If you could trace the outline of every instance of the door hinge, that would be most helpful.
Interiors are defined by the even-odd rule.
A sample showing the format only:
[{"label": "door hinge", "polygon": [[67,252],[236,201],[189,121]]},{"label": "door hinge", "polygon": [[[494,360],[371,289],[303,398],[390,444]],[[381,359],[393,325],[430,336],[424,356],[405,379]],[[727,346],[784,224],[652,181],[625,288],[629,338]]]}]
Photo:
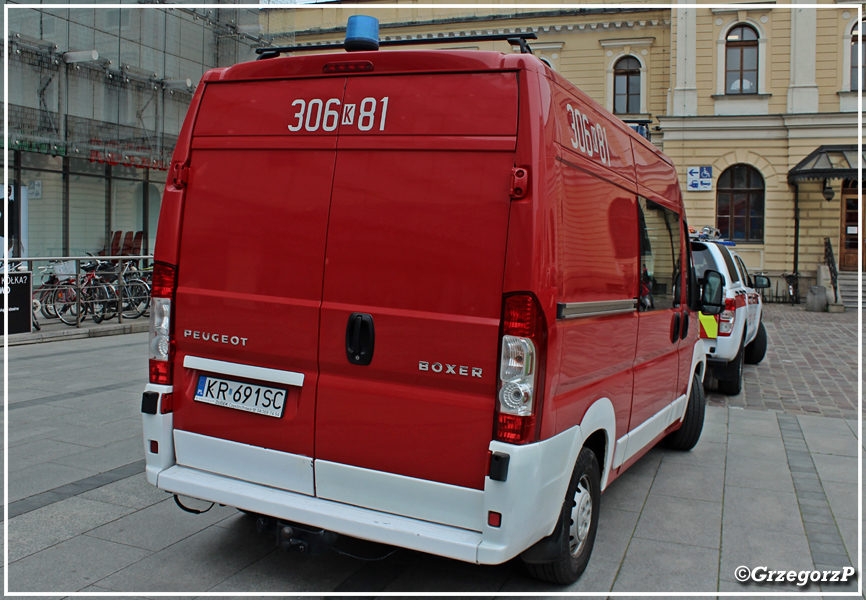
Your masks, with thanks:
[{"label": "door hinge", "polygon": [[175,163],[172,168],[173,176],[173,185],[177,188],[184,188],[188,182],[190,167],[179,163]]},{"label": "door hinge", "polygon": [[514,167],[512,170],[511,186],[510,191],[510,197],[513,199],[521,199],[526,196],[528,189],[528,180],[529,176],[527,168],[522,167]]}]

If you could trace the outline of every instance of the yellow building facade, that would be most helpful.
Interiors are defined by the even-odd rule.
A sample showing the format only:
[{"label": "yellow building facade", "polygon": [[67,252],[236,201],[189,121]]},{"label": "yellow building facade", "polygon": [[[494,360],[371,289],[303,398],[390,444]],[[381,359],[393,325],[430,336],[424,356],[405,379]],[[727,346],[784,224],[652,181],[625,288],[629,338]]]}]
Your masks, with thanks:
[{"label": "yellow building facade", "polygon": [[861,267],[859,234],[862,227],[857,195],[858,91],[857,57],[860,20],[857,3],[805,4],[799,7],[746,4],[729,8],[684,4],[668,10],[635,4],[588,8],[509,7],[493,8],[465,4],[459,7],[427,8],[405,3],[396,8],[369,1],[363,8],[343,8],[337,3],[267,11],[267,25],[276,45],[302,46],[342,40],[349,15],[366,14],[379,18],[381,40],[428,37],[431,44],[412,47],[517,51],[505,42],[446,42],[441,38],[496,33],[535,33],[538,39],[529,42],[535,55],[613,113],[627,120],[648,120],[652,139],[676,164],[691,226],[713,226],[738,243],[736,249],[752,272],[766,272],[777,281],[782,274],[798,270],[803,297],[825,263],[825,237],[829,240],[839,270],[856,273]]}]

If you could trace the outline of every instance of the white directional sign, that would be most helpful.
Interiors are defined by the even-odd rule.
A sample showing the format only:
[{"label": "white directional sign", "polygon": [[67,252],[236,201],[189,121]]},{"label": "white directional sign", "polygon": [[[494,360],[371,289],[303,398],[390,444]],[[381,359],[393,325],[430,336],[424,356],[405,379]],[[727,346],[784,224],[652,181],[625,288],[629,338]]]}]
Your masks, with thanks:
[{"label": "white directional sign", "polygon": [[713,191],[712,174],[712,166],[696,166],[687,168],[687,191]]}]

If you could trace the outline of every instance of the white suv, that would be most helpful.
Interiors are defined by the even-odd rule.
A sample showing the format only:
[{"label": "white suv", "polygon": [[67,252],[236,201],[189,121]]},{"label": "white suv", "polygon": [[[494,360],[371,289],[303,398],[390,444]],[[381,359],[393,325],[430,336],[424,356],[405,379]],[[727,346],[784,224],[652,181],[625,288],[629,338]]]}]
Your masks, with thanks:
[{"label": "white suv", "polygon": [[692,238],[691,245],[696,272],[699,280],[707,269],[718,271],[725,277],[725,308],[718,316],[699,314],[701,337],[706,345],[708,374],[718,380],[718,390],[725,394],[734,395],[741,391],[743,376],[743,363],[758,364],[765,356],[767,344],[767,333],[761,321],[762,313],[761,295],[755,290],[770,287],[769,279],[762,275],[750,276],[741,258],[729,248],[735,243],[717,240]]}]

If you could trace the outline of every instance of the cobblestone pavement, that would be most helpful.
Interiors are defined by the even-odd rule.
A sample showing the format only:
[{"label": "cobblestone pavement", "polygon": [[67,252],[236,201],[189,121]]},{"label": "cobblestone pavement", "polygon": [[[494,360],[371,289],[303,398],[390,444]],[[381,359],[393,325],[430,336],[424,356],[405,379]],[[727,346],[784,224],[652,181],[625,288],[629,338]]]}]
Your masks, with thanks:
[{"label": "cobblestone pavement", "polygon": [[735,396],[726,396],[715,390],[707,390],[707,405],[781,411],[790,414],[856,418],[858,405],[857,372],[858,317],[856,310],[838,314],[805,312],[805,305],[795,306],[765,303],[763,320],[768,336],[768,349],[765,359],[758,365],[745,365],[743,391]]}]

